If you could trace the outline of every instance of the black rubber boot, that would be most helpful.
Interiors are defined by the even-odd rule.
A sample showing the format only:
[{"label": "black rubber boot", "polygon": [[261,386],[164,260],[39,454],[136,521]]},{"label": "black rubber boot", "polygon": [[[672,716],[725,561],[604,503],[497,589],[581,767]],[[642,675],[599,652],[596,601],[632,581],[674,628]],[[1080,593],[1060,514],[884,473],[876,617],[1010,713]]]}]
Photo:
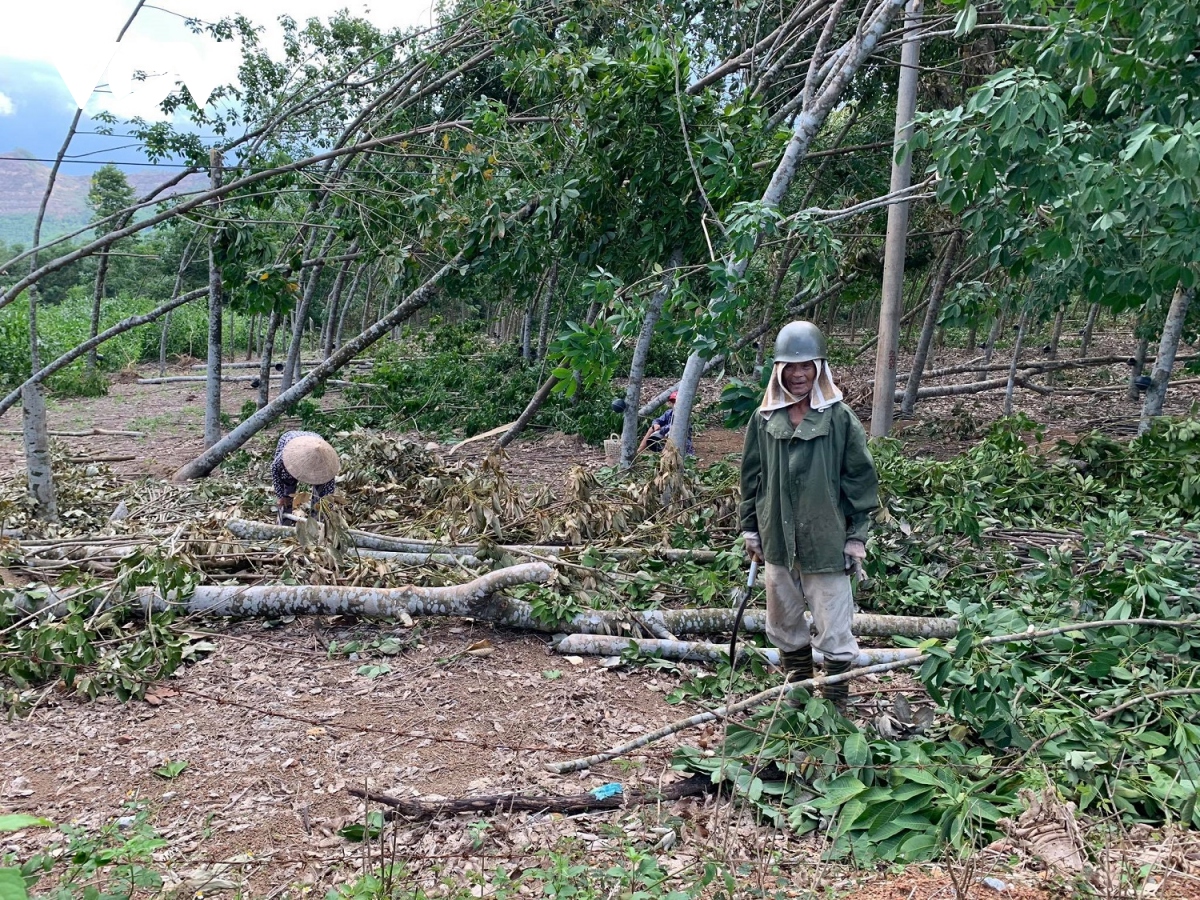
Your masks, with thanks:
[{"label": "black rubber boot", "polygon": [[[822,694],[824,698],[835,705],[841,712],[846,709],[849,699],[849,680],[826,685],[822,688]],[[853,661],[841,661],[825,660],[825,673],[827,677],[841,674],[850,670],[853,666]]]},{"label": "black rubber boot", "polygon": [[[811,647],[806,647],[793,651],[780,651],[780,661],[785,674],[785,681],[790,682],[809,680],[814,676],[813,658]],[[787,693],[787,703],[794,708],[802,708],[807,702],[811,694],[811,690],[807,688],[797,688]]]},{"label": "black rubber boot", "polygon": [[780,651],[780,658],[781,663],[787,681],[800,681],[809,680],[814,677],[814,667],[811,646],[792,651]]}]

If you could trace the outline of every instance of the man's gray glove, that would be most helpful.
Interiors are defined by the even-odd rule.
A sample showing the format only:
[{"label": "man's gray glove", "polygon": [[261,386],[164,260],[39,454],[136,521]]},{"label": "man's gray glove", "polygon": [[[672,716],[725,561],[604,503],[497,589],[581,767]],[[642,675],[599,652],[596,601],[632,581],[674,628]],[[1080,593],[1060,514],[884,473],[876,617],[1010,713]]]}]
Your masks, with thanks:
[{"label": "man's gray glove", "polygon": [[743,541],[746,549],[751,558],[759,561],[763,561],[763,550],[759,532],[742,532]]}]

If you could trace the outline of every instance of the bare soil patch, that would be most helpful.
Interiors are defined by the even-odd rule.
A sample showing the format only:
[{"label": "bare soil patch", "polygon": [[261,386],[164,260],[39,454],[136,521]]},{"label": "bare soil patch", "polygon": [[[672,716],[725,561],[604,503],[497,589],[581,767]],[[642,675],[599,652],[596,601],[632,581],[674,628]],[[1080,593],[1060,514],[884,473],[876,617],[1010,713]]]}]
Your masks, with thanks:
[{"label": "bare soil patch", "polygon": [[[447,623],[393,633],[414,647],[403,655],[370,659],[392,670],[372,679],[358,672],[369,661],[328,655],[326,645],[358,635],[371,639],[391,629],[362,626],[340,628],[309,618],[267,631],[260,623],[237,623],[215,636],[216,652],[152,689],[146,702],[50,700],[29,718],[0,725],[0,790],[6,808],[97,828],[124,813],[122,803],[135,798],[151,804],[153,825],[169,839],[181,865],[189,858],[224,859],[250,852],[256,860],[253,897],[335,861],[354,847],[336,835],[337,828],[362,818],[362,803],[346,793],[346,786],[366,787],[396,796],[456,796],[522,791],[544,794],[582,792],[609,781],[652,784],[682,776],[665,772],[670,741],[620,766],[613,764],[566,779],[544,772],[543,763],[601,749],[637,731],[672,721],[682,713],[663,699],[674,680],[648,671],[604,669],[593,659],[573,662],[550,654],[544,638]],[[165,780],[153,772],[169,761],[187,761],[187,769],[177,779]],[[489,639],[496,649],[485,658],[463,654],[468,645]]]}]

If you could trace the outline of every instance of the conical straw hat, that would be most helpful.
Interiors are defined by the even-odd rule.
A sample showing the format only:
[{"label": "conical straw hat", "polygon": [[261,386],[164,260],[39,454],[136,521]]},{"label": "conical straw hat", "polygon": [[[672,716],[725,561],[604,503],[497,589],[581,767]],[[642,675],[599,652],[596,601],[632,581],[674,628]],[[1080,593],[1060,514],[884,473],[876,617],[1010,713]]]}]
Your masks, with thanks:
[{"label": "conical straw hat", "polygon": [[316,434],[294,436],[285,446],[282,455],[283,464],[290,475],[298,481],[312,485],[320,485],[332,480],[340,471],[340,461],[337,453],[330,444]]}]

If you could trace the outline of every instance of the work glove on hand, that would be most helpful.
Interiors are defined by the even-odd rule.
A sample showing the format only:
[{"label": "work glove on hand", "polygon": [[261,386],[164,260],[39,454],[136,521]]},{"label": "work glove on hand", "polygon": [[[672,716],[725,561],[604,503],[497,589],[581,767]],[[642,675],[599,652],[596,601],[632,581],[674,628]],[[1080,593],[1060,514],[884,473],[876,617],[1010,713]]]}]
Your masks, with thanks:
[{"label": "work glove on hand", "polygon": [[843,551],[845,567],[845,571],[849,572],[862,570],[862,564],[866,557],[866,548],[864,542],[856,539],[850,539],[845,542]]},{"label": "work glove on hand", "polygon": [[757,532],[743,532],[742,536],[746,550],[750,557],[759,561],[763,561],[763,550],[759,533]]},{"label": "work glove on hand", "polygon": [[289,526],[295,523],[289,518],[292,512],[292,507],[291,503],[285,504],[281,502],[277,504],[277,524],[283,526]]}]

